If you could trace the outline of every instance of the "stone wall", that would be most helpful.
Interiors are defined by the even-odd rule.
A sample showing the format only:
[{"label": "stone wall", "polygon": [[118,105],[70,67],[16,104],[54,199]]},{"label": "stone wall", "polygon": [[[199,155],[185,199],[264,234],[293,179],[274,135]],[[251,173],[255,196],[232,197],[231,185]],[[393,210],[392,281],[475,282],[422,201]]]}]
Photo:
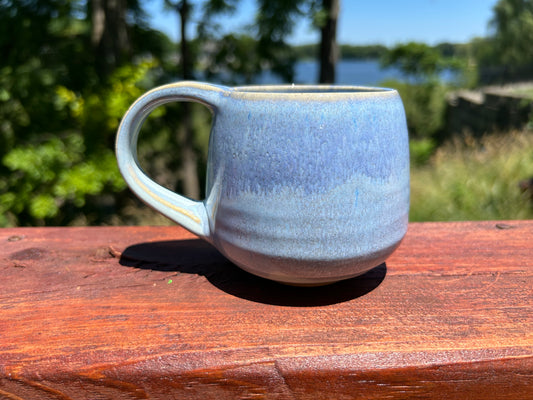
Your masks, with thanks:
[{"label": "stone wall", "polygon": [[468,133],[478,136],[497,131],[506,131],[510,129],[522,129],[533,120],[533,82],[497,87],[488,87],[473,91],[461,90],[449,95],[446,120],[446,133],[451,134],[458,134]]}]

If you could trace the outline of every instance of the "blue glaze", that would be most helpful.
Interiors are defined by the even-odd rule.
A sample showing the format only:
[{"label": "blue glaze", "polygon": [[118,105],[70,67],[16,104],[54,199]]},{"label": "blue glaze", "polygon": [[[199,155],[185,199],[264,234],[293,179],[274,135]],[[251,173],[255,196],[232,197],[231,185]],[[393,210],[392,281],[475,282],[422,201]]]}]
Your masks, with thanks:
[{"label": "blue glaze", "polygon": [[[128,184],[143,200],[188,229],[200,235],[217,247],[224,255],[242,268],[257,275],[291,284],[306,285],[324,284],[358,275],[382,263],[399,244],[407,229],[409,201],[409,160],[407,131],[403,106],[395,90],[350,87],[296,86],[266,86],[231,88],[191,82],[182,82],[153,90],[134,104],[123,120],[117,138],[117,156],[120,168]],[[200,100],[214,111],[214,121],[210,139],[207,172],[207,196],[205,202],[194,202],[164,189],[144,175],[134,157],[138,131],[146,115],[164,101]]]}]

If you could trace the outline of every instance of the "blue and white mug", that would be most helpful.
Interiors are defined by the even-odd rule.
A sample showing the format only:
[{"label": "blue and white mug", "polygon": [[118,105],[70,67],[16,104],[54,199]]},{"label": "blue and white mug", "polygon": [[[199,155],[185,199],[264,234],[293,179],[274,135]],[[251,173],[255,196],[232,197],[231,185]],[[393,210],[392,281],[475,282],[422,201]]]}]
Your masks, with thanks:
[{"label": "blue and white mug", "polygon": [[[381,264],[399,245],[407,230],[409,203],[409,145],[404,109],[398,93],[391,89],[344,86],[252,86],[232,88],[197,82],[180,82],[157,88],[140,97],[126,113],[118,130],[116,149],[119,168],[129,186],[137,196],[153,208],[210,243],[236,265],[258,276],[294,285],[321,285],[357,276]],[[137,138],[144,120],[157,106],[174,101],[192,101],[202,103],[213,112],[213,119],[208,155],[206,197],[204,201],[191,200],[162,187],[143,172],[137,159]]]}]

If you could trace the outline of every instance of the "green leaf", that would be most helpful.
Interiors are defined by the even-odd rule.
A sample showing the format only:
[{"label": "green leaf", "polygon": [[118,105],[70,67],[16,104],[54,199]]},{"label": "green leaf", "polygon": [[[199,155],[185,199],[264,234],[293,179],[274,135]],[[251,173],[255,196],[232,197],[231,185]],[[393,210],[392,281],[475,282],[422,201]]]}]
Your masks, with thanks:
[{"label": "green leaf", "polygon": [[58,213],[59,209],[54,198],[52,196],[44,194],[35,196],[31,199],[30,204],[30,214],[36,218],[42,219],[55,216]]}]

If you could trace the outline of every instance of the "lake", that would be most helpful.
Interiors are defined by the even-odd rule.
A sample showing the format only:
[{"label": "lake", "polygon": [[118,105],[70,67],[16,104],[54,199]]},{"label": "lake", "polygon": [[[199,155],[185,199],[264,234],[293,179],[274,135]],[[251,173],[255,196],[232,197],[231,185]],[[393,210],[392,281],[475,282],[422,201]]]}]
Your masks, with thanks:
[{"label": "lake", "polygon": [[[374,59],[368,60],[342,60],[337,63],[336,80],[336,85],[344,85],[379,86],[383,81],[391,79],[407,81],[413,81],[413,77],[408,77],[397,68],[392,67],[382,68],[379,61]],[[316,84],[318,80],[319,66],[317,61],[308,60],[306,61],[300,61],[295,64],[295,77],[294,82],[289,83],[302,84]],[[254,83],[257,84],[277,84],[288,83],[281,80],[280,78],[269,71],[265,71],[258,76]],[[441,80],[445,82],[451,82],[458,77],[453,71],[445,70],[440,75]],[[222,83],[226,79],[209,79],[214,83]],[[206,80],[200,71],[196,73],[199,80]]]},{"label": "lake", "polygon": [[[399,69],[391,67],[385,68],[381,67],[379,60],[342,60],[337,63],[337,71],[336,84],[345,85],[378,85],[385,80],[391,79],[402,80],[408,80],[408,77],[404,74]],[[295,78],[294,83],[301,84],[314,84],[318,81],[319,67],[318,62],[309,60],[295,63]],[[284,83],[280,78],[267,71],[262,74],[258,79],[257,83],[264,84],[269,84]],[[444,71],[441,75],[441,79],[448,82],[454,79],[456,75],[449,71]]]}]

